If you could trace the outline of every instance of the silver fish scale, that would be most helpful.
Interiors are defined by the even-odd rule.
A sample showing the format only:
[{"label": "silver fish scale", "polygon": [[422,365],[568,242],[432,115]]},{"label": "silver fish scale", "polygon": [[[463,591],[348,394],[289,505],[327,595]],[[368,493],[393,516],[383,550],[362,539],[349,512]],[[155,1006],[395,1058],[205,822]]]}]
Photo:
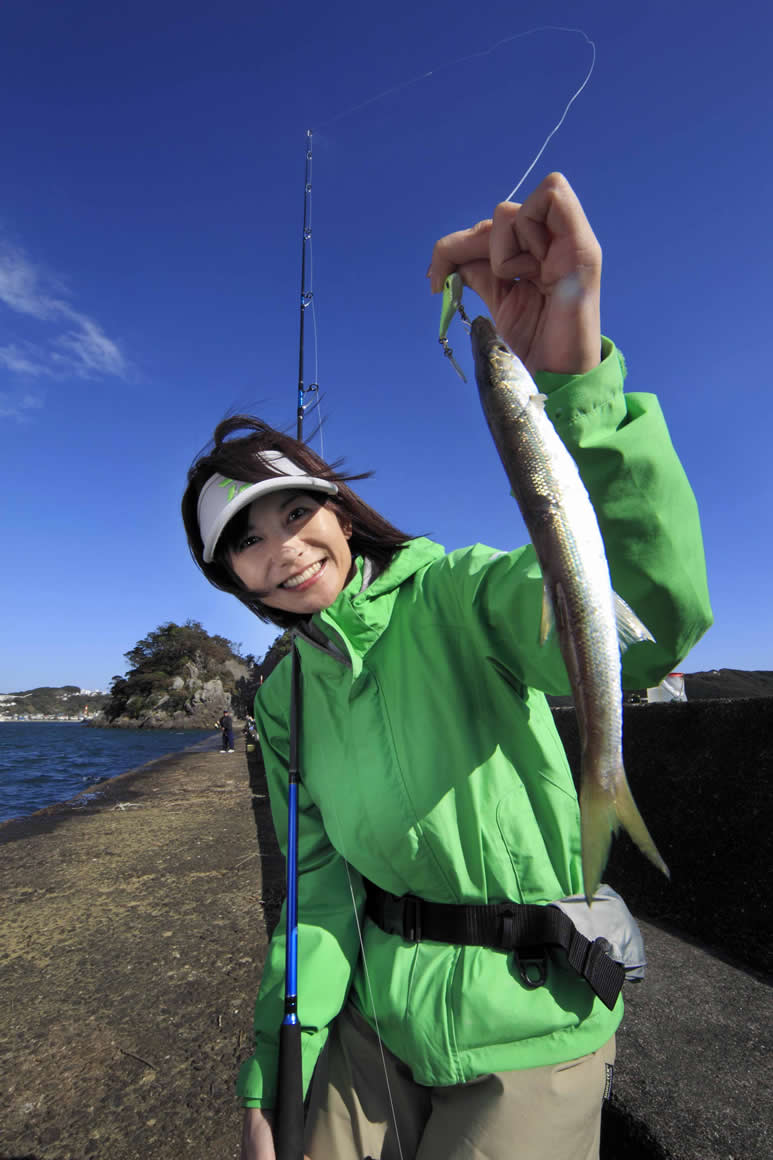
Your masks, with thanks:
[{"label": "silver fish scale", "polygon": [[[606,862],[611,835],[621,821],[647,857],[664,872],[668,872],[632,799],[623,768],[621,667],[615,603],[603,541],[594,510],[575,463],[546,414],[543,399],[524,365],[496,335],[488,319],[478,318],[471,327],[478,386],[484,413],[539,561],[575,703],[582,745],[581,804],[584,884],[587,898],[593,895]],[[637,620],[643,639],[651,638]]]},{"label": "silver fish scale", "polygon": [[542,398],[524,367],[522,376],[512,376],[512,357],[509,353],[509,378],[502,367],[501,378],[492,382],[484,406],[487,420],[536,552],[551,600],[561,649],[577,701],[578,723],[583,739],[585,772],[596,776],[606,788],[622,760],[622,725],[620,661],[613,597],[603,542],[592,504],[573,460],[545,412]]}]

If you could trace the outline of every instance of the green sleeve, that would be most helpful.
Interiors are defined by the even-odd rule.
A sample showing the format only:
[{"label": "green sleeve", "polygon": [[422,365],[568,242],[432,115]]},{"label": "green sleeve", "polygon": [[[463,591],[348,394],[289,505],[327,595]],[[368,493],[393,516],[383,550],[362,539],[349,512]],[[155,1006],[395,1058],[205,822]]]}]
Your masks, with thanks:
[{"label": "green sleeve", "polygon": [[605,543],[613,589],[632,606],[657,642],[634,645],[623,656],[623,684],[631,689],[654,685],[679,664],[712,623],[702,537],[696,501],[671,441],[658,400],[651,394],[624,394],[625,361],[609,339],[603,340],[601,365],[583,376],[537,375],[537,384],[548,397],[545,409],[577,463],[595,509]]},{"label": "green sleeve", "polygon": [[[359,874],[347,865],[329,842],[319,811],[301,783],[299,787],[298,866],[298,1008],[301,1024],[304,1091],[308,1089],[314,1067],[327,1038],[327,1027],[345,1003],[360,950],[352,891],[360,913],[364,902],[364,891]],[[286,932],[284,906],[270,944],[254,1011],[255,1051],[241,1066],[236,1087],[243,1106],[272,1108],[275,1097],[279,1030],[284,1012],[284,983]],[[269,686],[286,675],[277,669],[256,699],[255,718],[261,740],[275,830],[282,852],[287,853],[288,758],[289,742],[286,720],[289,697],[289,679],[287,683],[285,710],[272,713],[267,706],[278,701]],[[280,667],[289,669],[289,661]]]},{"label": "green sleeve", "polygon": [[[537,375],[537,384],[547,396],[546,410],[577,464],[591,498],[603,536],[614,590],[634,608],[657,642],[631,645],[622,660],[624,687],[639,688],[654,685],[679,664],[711,623],[701,532],[696,503],[669,436],[659,404],[653,395],[623,393],[624,363],[613,343],[604,339],[602,364],[583,376]],[[555,695],[571,692],[556,633],[543,646],[538,639],[544,584],[532,545],[504,554],[478,544],[449,554],[432,569],[439,582],[437,605],[443,607],[444,575],[458,599],[460,612],[476,637],[476,646],[502,665],[516,682]]]}]

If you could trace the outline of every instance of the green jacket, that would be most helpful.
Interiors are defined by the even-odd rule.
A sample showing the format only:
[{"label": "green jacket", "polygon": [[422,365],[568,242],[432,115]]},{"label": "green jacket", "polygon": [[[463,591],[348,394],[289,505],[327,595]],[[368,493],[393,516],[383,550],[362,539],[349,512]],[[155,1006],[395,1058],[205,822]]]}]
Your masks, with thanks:
[{"label": "green jacket", "polygon": [[[331,1021],[350,997],[384,1040],[422,1084],[455,1084],[484,1073],[560,1063],[594,1050],[611,1037],[622,1018],[622,998],[611,1013],[557,953],[549,959],[547,983],[534,991],[524,987],[508,952],[427,942],[408,944],[364,919],[365,976],[353,906],[362,920],[365,876],[390,892],[442,902],[547,902],[582,890],[579,813],[573,781],[544,693],[563,694],[570,689],[557,641],[538,645],[543,582],[532,546],[505,553],[480,545],[450,552],[423,538],[402,548],[386,571],[362,591],[362,559],[356,575],[331,607],[313,617],[311,635],[297,640],[303,674],[299,838],[299,1015],[302,1025],[304,1078],[307,1086]],[[697,508],[653,395],[622,394],[623,362],[612,344],[605,340],[602,365],[585,376],[540,375],[549,414],[580,467],[604,534],[614,587],[636,610],[658,643],[633,645],[624,657],[624,683],[633,688],[655,684],[681,660],[711,621]],[[278,1033],[282,1017],[285,936],[283,917],[271,942],[255,1012],[256,1047],[240,1071],[239,1091],[245,1106],[273,1106]],[[261,689],[255,708],[279,844],[286,845],[290,663],[287,657]]]}]

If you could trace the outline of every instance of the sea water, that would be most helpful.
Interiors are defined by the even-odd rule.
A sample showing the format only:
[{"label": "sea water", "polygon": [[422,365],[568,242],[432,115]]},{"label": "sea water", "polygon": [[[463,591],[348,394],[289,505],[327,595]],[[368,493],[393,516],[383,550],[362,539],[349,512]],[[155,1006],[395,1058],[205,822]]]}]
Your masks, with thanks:
[{"label": "sea water", "polygon": [[112,777],[170,753],[203,743],[219,746],[220,736],[217,731],[130,730],[89,727],[76,723],[44,722],[5,722],[0,725],[0,821],[28,814],[51,804],[67,800],[102,779]]}]

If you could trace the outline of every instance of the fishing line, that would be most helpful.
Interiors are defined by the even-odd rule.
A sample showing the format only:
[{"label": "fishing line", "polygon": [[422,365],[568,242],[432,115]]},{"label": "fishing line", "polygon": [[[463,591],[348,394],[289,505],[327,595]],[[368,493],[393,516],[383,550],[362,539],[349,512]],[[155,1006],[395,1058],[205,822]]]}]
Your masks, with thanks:
[{"label": "fishing line", "polygon": [[502,38],[489,47],[468,54],[434,68],[382,91],[377,94],[342,111],[320,124],[319,129],[324,128],[392,95],[403,91],[449,69],[455,68],[472,60],[483,58],[492,54],[501,47],[519,39],[543,32],[561,32],[580,35],[591,48],[591,62],[584,79],[565,106],[561,117],[545,139],[539,151],[512,191],[505,200],[510,201],[537,164],[552,138],[562,126],[571,107],[586,87],[594,70],[596,61],[596,45],[583,29],[570,26],[542,25]]},{"label": "fishing line", "polygon": [[582,35],[591,48],[592,54],[590,66],[586,75],[580,86],[572,96],[566,105],[560,119],[548,135],[539,151],[517,184],[505,200],[509,202],[513,197],[534,168],[544,152],[552,138],[561,127],[572,105],[587,85],[594,70],[596,61],[596,46],[594,41],[590,39],[584,31],[580,29],[561,28],[555,30],[576,32]]},{"label": "fishing line", "polygon": [[325,459],[323,428],[323,419],[321,407],[322,395],[319,383],[318,334],[318,326],[315,303],[312,299],[312,319],[314,342],[314,346],[315,374],[314,381],[316,385],[316,401],[313,406],[312,410],[316,407],[318,423],[318,431],[320,443],[320,458]]},{"label": "fishing line", "polygon": [[[315,300],[312,294],[310,300],[314,346],[314,377],[311,384],[306,388],[307,393],[315,392],[315,401],[311,404],[307,404],[306,413],[310,415],[316,410],[317,414],[317,427],[314,434],[319,434],[320,448],[320,458],[325,459],[324,447],[323,420],[321,405],[322,395],[319,383],[318,327],[318,323]],[[313,246],[309,239],[309,251],[310,285],[313,289]]]},{"label": "fishing line", "polygon": [[[329,126],[392,95],[403,91],[447,70],[456,68],[472,60],[485,58],[504,46],[518,40],[544,32],[558,32],[581,36],[591,49],[591,61],[585,76],[564,107],[560,118],[547,135],[537,153],[515,186],[505,200],[510,202],[534,169],[550,143],[565,121],[570,109],[586,87],[595,69],[597,52],[595,43],[581,27],[541,25],[500,39],[489,47],[464,55],[390,87],[367,99],[347,108],[322,122],[320,128]],[[322,430],[321,393],[319,385],[318,324],[313,287],[312,215],[313,205],[311,190],[311,158],[309,157],[308,179],[308,226],[307,237],[309,257],[309,291],[306,306],[310,305],[313,329],[315,366],[313,384],[308,388],[316,393],[315,403],[309,406],[309,413],[316,407],[320,440],[320,455],[324,459],[324,442]]]},{"label": "fishing line", "polygon": [[310,129],[307,134],[306,175],[304,210],[304,236],[303,240],[304,254],[308,253],[308,281],[307,286],[302,287],[302,310],[304,314],[310,305],[314,340],[314,373],[312,382],[305,389],[304,394],[314,392],[316,397],[314,403],[302,405],[301,424],[307,413],[311,414],[316,407],[318,414],[318,428],[320,439],[320,457],[324,459],[324,442],[322,430],[321,395],[319,379],[318,328],[314,288],[313,247],[312,235],[313,231],[313,199],[312,182],[313,164],[311,141],[312,135]]},{"label": "fishing line", "polygon": [[[321,409],[321,389],[319,383],[318,327],[318,323],[315,299],[313,295],[313,242],[310,236],[309,241],[309,253],[310,285],[312,293],[311,301],[311,309],[314,346],[314,371],[313,388],[316,393],[316,401],[310,408],[310,412],[317,409],[318,429],[320,444],[320,457],[324,460],[324,442],[322,425],[323,421]],[[309,222],[309,228],[311,229],[312,201],[310,197]],[[311,385],[308,389],[312,389]]]},{"label": "fishing line", "polygon": [[336,800],[334,794],[333,803],[337,823],[340,852],[344,862],[351,898],[360,947],[362,961],[370,1005],[375,1025],[385,1082],[400,1160],[404,1160],[395,1107],[384,1051],[384,1047],[377,1015],[369,971],[367,962],[361,923],[358,912],[356,898],[351,878],[350,865],[344,846],[342,828]]}]

